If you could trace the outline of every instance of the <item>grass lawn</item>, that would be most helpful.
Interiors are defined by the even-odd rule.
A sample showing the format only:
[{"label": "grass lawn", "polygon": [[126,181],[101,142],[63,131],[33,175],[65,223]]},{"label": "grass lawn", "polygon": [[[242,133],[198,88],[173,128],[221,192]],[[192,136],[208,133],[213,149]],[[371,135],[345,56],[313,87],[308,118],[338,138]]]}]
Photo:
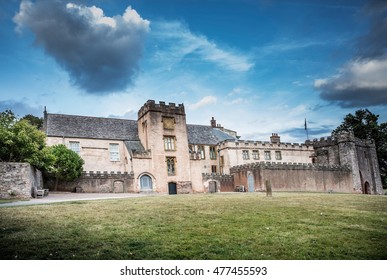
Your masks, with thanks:
[{"label": "grass lawn", "polygon": [[285,193],[274,193],[272,198],[268,198],[262,193],[232,193],[228,194],[203,194],[168,196],[151,196],[125,199],[73,202],[42,205],[0,208],[0,259],[180,259],[246,259],[387,259],[387,196],[353,195],[341,194]]}]

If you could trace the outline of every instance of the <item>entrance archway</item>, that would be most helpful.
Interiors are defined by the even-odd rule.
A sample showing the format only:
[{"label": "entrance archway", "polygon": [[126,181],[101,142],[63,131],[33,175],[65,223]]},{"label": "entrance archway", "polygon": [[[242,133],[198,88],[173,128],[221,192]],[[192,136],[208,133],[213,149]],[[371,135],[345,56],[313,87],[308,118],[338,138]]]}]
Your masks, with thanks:
[{"label": "entrance archway", "polygon": [[209,193],[216,193],[217,191],[217,182],[215,181],[210,181],[209,184]]},{"label": "entrance archway", "polygon": [[248,176],[248,192],[255,192],[254,179],[253,173],[252,175],[251,172]]},{"label": "entrance archway", "polygon": [[140,179],[140,185],[141,191],[152,191],[153,189],[153,185],[152,178],[148,175],[143,175]]}]

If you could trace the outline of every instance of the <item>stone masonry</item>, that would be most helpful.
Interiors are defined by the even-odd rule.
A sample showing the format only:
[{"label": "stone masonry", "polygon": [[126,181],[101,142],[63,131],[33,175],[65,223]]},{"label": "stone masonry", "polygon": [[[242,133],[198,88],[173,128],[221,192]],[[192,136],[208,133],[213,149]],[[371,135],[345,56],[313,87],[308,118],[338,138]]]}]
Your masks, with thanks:
[{"label": "stone masonry", "polygon": [[43,181],[41,172],[33,167],[27,163],[16,163],[0,162],[0,198],[10,199],[11,198],[20,198],[24,199],[31,198],[32,194],[35,189],[43,189]]}]

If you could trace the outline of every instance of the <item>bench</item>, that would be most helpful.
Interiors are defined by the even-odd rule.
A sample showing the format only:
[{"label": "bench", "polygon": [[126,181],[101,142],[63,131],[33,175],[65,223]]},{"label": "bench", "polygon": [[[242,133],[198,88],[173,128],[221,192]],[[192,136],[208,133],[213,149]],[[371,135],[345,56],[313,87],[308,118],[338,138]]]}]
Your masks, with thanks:
[{"label": "bench", "polygon": [[48,196],[49,190],[50,189],[36,189],[35,195],[36,193],[36,198],[42,198],[46,196]]}]

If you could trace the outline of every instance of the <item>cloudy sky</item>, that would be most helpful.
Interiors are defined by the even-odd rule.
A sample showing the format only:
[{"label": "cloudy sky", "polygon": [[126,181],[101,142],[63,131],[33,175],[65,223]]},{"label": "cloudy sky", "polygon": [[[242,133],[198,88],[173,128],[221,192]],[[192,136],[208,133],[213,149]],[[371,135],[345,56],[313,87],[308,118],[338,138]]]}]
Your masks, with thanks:
[{"label": "cloudy sky", "polygon": [[87,1],[49,0],[0,0],[0,111],[11,109],[20,116],[27,114],[42,116],[44,105],[50,113],[58,113],[136,119],[137,110],[149,99],[185,105],[188,123],[209,125],[211,117],[227,128],[237,130],[243,139],[266,140],[273,132],[278,133],[285,142],[304,142],[306,138],[303,121],[307,118],[310,138],[326,136],[342,122],[344,116],[364,107],[379,115],[381,123],[387,120],[387,1],[383,0],[181,0],[91,0]]}]

